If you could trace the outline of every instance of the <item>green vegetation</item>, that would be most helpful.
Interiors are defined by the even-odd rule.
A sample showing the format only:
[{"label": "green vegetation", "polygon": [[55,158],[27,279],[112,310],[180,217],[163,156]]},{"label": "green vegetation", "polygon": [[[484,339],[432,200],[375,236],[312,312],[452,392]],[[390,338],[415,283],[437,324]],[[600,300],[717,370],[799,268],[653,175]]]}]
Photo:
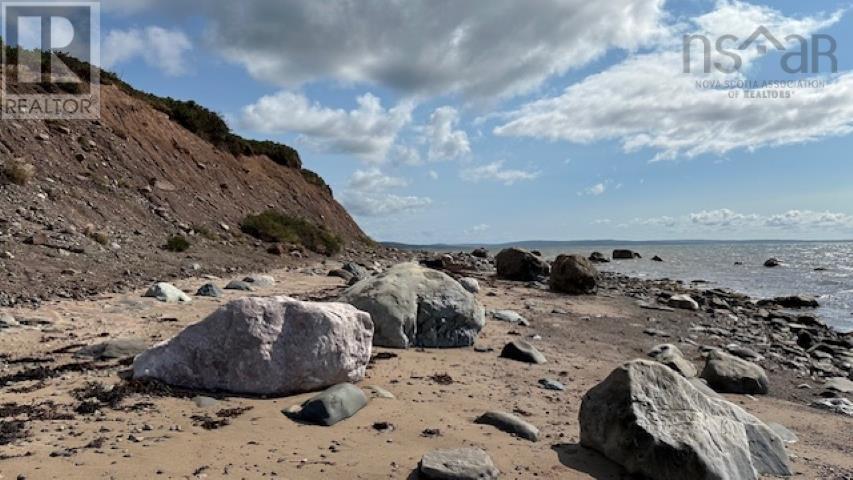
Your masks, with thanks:
[{"label": "green vegetation", "polygon": [[25,186],[35,177],[35,169],[33,165],[17,160],[10,160],[5,163],[0,172],[5,180],[16,185]]},{"label": "green vegetation", "polygon": [[185,252],[190,248],[191,244],[184,236],[180,235],[174,235],[168,239],[164,248],[166,250],[172,252]]},{"label": "green vegetation", "polygon": [[304,219],[293,217],[283,213],[272,210],[268,210],[260,214],[247,216],[241,224],[241,230],[245,233],[263,241],[298,244],[318,253],[333,255],[341,250],[343,243],[339,237],[324,227],[316,225]]}]

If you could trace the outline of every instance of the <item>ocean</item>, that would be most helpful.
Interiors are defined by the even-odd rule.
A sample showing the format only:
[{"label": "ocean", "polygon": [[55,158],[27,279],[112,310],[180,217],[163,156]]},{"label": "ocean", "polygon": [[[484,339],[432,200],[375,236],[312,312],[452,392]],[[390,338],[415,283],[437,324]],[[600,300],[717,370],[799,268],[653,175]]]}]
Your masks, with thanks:
[{"label": "ocean", "polygon": [[[553,258],[562,253],[574,253],[587,256],[594,251],[599,251],[610,257],[614,249],[629,249],[641,254],[643,258],[636,260],[620,260],[598,265],[600,270],[620,273],[635,277],[654,279],[666,278],[688,282],[698,280],[707,282],[706,286],[726,288],[758,298],[792,295],[810,295],[816,297],[821,305],[817,312],[820,318],[840,331],[853,331],[853,242],[651,242],[647,243],[589,242],[522,242],[513,245],[542,252],[544,257]],[[437,251],[469,251],[472,245],[464,246],[419,247]],[[766,268],[763,263],[772,256],[784,262],[782,267]],[[487,246],[494,254],[506,246]],[[655,254],[663,259],[662,263],[650,261]]]}]

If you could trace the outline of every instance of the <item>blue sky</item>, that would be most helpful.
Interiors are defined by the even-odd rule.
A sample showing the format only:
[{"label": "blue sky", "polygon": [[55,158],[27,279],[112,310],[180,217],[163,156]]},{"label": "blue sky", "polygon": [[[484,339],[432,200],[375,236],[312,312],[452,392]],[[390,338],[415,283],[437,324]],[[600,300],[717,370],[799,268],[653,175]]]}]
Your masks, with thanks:
[{"label": "blue sky", "polygon": [[[142,90],[200,102],[223,114],[238,134],[287,142],[300,150],[305,164],[326,178],[340,200],[374,239],[415,243],[601,239],[853,239],[853,135],[853,22],[850,2],[657,0],[418,1],[317,1],[117,0],[103,2],[103,63]],[[731,74],[682,73],[682,35],[703,33],[713,41],[727,33],[743,39],[763,24],[776,36],[828,34],[837,42],[838,73],[830,73],[826,61],[819,71],[793,76],[779,68],[782,52],[741,51],[744,68]],[[791,97],[747,99],[729,97],[730,90],[696,87],[699,80],[821,80],[822,88],[786,85],[775,89]]]}]

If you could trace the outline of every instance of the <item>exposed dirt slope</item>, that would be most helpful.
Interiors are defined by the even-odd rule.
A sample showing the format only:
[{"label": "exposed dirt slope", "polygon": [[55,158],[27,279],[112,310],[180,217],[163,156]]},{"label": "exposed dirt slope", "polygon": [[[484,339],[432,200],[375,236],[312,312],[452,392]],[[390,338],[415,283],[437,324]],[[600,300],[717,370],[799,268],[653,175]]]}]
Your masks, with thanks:
[{"label": "exposed dirt slope", "polygon": [[[198,262],[203,272],[218,273],[226,267],[244,269],[276,266],[265,247],[239,233],[239,223],[246,215],[273,208],[327,227],[351,246],[360,245],[368,239],[320,179],[299,169],[277,164],[265,156],[235,156],[217,148],[170,120],[168,116],[114,85],[103,85],[101,121],[0,121],[0,168],[13,162],[32,164],[36,176],[23,187],[0,178],[0,306],[57,295],[74,296],[175,275]],[[187,234],[194,246],[185,254],[169,253],[160,248],[171,234]]]}]

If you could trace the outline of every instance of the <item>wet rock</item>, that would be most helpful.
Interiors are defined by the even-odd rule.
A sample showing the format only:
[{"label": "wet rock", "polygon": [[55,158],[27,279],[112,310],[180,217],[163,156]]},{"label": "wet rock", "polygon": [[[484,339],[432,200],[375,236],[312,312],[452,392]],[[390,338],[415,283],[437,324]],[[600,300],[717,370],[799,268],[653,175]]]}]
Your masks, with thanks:
[{"label": "wet rock", "polygon": [[640,258],[639,254],[636,253],[630,250],[622,249],[613,250],[612,257],[615,260],[620,260]]},{"label": "wet rock", "polygon": [[492,426],[502,431],[518,437],[524,439],[534,442],[538,441],[539,437],[539,432],[538,428],[516,416],[508,413],[493,411],[483,414],[474,421],[478,424]]},{"label": "wet rock", "polygon": [[199,288],[197,292],[196,291],[196,296],[203,297],[217,298],[221,297],[225,294],[219,287],[212,283],[207,283]]},{"label": "wet rock", "polygon": [[546,262],[531,252],[522,249],[514,248],[510,248],[502,251],[496,256],[496,267],[498,277],[506,280],[519,281],[535,281],[542,277],[547,276],[550,272],[550,268]]},{"label": "wet rock", "polygon": [[596,450],[623,467],[630,473],[661,480],[704,479],[731,480],[758,480],[760,475],[792,475],[782,440],[758,419],[732,403],[705,395],[672,370],[658,363],[638,360],[619,367],[603,382],[588,392],[583,399],[580,412],[580,429],[581,445]]},{"label": "wet rock", "polygon": [[225,290],[231,290],[251,292],[253,289],[249,283],[242,281],[233,280],[226,285]]},{"label": "wet rock", "polygon": [[476,298],[452,278],[441,272],[425,268],[413,263],[408,263],[395,266],[382,274],[358,283],[345,291],[341,297],[342,302],[349,303],[370,314],[376,327],[374,345],[392,348],[424,347],[429,348],[450,348],[471,346],[485,325],[485,311]]},{"label": "wet rock", "polygon": [[576,295],[587,294],[593,294],[597,292],[599,280],[599,274],[592,262],[578,255],[559,255],[552,265],[550,281],[550,287],[552,291]]},{"label": "wet rock", "polygon": [[765,267],[769,268],[773,268],[778,267],[782,265],[782,263],[779,259],[775,258],[771,258],[767,260],[766,260],[764,264]]},{"label": "wet rock", "polygon": [[327,426],[331,426],[353,416],[366,405],[368,401],[366,396],[362,390],[352,384],[344,383],[330,388],[313,397],[304,403],[298,413],[289,415],[298,420],[308,423]]},{"label": "wet rock", "polygon": [[661,257],[657,256],[654,256],[651,260],[654,262],[664,262],[664,261]]},{"label": "wet rock", "polygon": [[746,394],[767,394],[769,390],[767,377],[764,369],[755,364],[718,350],[714,350],[709,354],[707,362],[701,376],[714,391],[721,393]]},{"label": "wet rock", "polygon": [[88,357],[97,360],[102,360],[121,359],[133,357],[147,350],[149,346],[145,340],[138,338],[131,338],[127,339],[117,339],[82,348],[74,354],[78,357]]},{"label": "wet rock", "polygon": [[594,263],[610,263],[610,259],[600,252],[594,252],[590,255],[589,260]]},{"label": "wet rock", "polygon": [[648,356],[654,360],[674,370],[686,378],[691,378],[696,376],[698,372],[696,368],[691,362],[686,359],[681,351],[677,346],[670,344],[663,344],[657,346],[648,352]]},{"label": "wet rock", "polygon": [[667,304],[671,307],[679,309],[694,311],[698,311],[700,307],[698,303],[689,295],[684,294],[682,295],[674,295],[668,299]]},{"label": "wet rock", "polygon": [[479,283],[475,278],[466,277],[459,280],[459,282],[469,293],[476,294],[480,292],[480,287]]},{"label": "wet rock", "polygon": [[546,363],[546,357],[528,342],[521,340],[515,340],[506,344],[499,357],[527,363],[536,364],[542,364]]},{"label": "wet rock", "polygon": [[524,317],[516,312],[511,310],[500,310],[491,312],[491,316],[494,320],[507,323],[520,325],[525,326],[529,326],[530,324],[528,320]]},{"label": "wet rock", "polygon": [[175,337],[137,356],[133,366],[134,378],[154,378],[171,385],[202,390],[262,395],[281,395],[311,391],[342,383],[360,381],[364,376],[371,353],[373,325],[368,314],[345,304],[301,302],[287,297],[245,298],[228,303],[201,322],[189,327]]},{"label": "wet rock", "polygon": [[499,471],[487,453],[481,449],[471,448],[461,448],[459,449],[439,450],[431,451],[423,456],[419,465],[419,473],[425,480],[496,480],[499,476]]},{"label": "wet rock", "polygon": [[161,282],[156,284],[149,288],[143,297],[155,298],[161,302],[170,303],[188,303],[192,301],[185,293],[173,285],[165,282]]},{"label": "wet rock", "polygon": [[[810,308],[819,308],[819,303],[814,297],[798,296],[777,297],[772,300],[772,303],[783,308],[795,309]],[[762,305],[761,301],[758,305]]]}]

